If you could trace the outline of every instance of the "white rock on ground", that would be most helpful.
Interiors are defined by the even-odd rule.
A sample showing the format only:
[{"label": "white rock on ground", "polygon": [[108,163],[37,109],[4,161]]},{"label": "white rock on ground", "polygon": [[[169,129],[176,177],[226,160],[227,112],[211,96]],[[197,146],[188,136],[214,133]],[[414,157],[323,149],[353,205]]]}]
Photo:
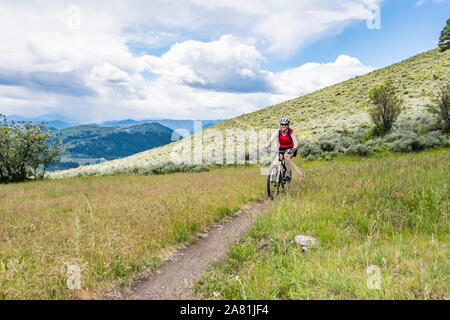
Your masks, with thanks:
[{"label": "white rock on ground", "polygon": [[315,238],[310,236],[302,235],[297,235],[295,238],[295,242],[301,246],[302,246],[303,253],[304,252],[306,252],[308,248],[318,247],[319,245],[319,241]]}]

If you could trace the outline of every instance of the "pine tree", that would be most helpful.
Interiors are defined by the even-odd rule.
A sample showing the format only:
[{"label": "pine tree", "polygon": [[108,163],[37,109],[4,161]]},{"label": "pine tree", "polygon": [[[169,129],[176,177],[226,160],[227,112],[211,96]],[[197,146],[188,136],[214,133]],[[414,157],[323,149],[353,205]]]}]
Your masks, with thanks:
[{"label": "pine tree", "polygon": [[438,44],[441,49],[442,52],[445,51],[450,48],[450,19],[448,19],[447,22],[446,26],[443,29],[441,33],[440,39]]}]

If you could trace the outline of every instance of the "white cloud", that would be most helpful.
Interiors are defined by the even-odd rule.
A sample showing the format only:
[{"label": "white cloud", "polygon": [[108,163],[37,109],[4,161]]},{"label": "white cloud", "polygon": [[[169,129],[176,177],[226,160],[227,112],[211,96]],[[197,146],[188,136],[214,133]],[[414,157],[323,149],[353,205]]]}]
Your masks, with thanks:
[{"label": "white cloud", "polygon": [[260,69],[260,64],[265,61],[264,57],[256,48],[231,35],[224,35],[218,41],[202,42],[191,40],[173,45],[170,50],[161,57],[145,55],[140,60],[142,68],[161,75],[167,80],[195,87],[220,91],[245,92],[265,92],[270,90],[270,79],[271,73]]},{"label": "white cloud", "polygon": [[379,1],[300,1],[296,2],[294,6],[286,6],[286,1],[280,1],[272,6],[273,13],[258,21],[253,32],[255,33],[267,42],[267,51],[287,55],[292,54],[295,50],[304,46],[326,35],[335,35],[341,33],[346,26],[355,21],[368,19],[371,14],[369,9],[371,5],[376,5]]},{"label": "white cloud", "polygon": [[354,76],[370,72],[373,68],[365,66],[357,59],[344,55],[339,56],[335,62],[322,64],[316,63],[309,63],[302,66],[275,74],[260,67],[265,60],[264,56],[253,45],[247,44],[230,35],[226,35],[217,41],[210,42],[188,41],[174,45],[163,57],[144,56],[140,59],[141,67],[162,76],[166,81],[194,87],[241,93],[250,92],[265,92],[278,93],[286,95],[300,95],[347,79]]},{"label": "white cloud", "polygon": [[[233,60],[237,38],[229,42],[230,48],[223,48],[221,59],[205,61],[206,67],[202,68],[199,76],[195,67],[197,58],[183,60],[183,63],[172,57],[185,57],[185,55],[177,55],[179,48],[185,48],[181,43],[160,58],[148,57],[142,58],[146,66],[153,72],[158,72],[162,76],[149,85],[145,94],[148,98],[136,102],[137,111],[143,118],[147,112],[156,113],[163,117],[170,117],[175,114],[180,117],[191,117],[203,119],[211,118],[226,118],[249,112],[305,94],[373,70],[373,68],[365,66],[357,59],[344,55],[339,56],[333,63],[309,63],[299,67],[278,73],[273,73],[263,69],[256,62],[261,53],[254,52],[251,59],[245,63],[253,69],[242,69],[241,73],[229,77],[216,72],[216,69],[232,70],[236,69],[232,64],[228,66]],[[201,82],[205,85],[212,83],[222,87],[235,88],[234,83],[247,81],[252,84],[254,74],[265,75],[264,87],[268,89],[264,92],[257,90],[253,92],[244,92],[237,90],[206,90],[199,86],[191,86],[192,82]],[[222,39],[216,42],[196,43],[196,47],[190,47],[193,57],[203,57],[205,51],[209,50],[208,46],[222,46],[227,42]],[[202,48],[203,52],[197,52],[197,48]],[[258,83],[253,83],[256,89]]]},{"label": "white cloud", "polygon": [[308,63],[297,68],[291,69],[275,74],[274,79],[274,84],[280,93],[296,96],[299,96],[319,89],[334,84],[341,82],[355,76],[364,74],[373,71],[373,68],[362,64],[358,59],[350,57],[346,55],[342,55],[337,58],[335,62],[327,63]]},{"label": "white cloud", "polygon": [[326,35],[339,34],[345,26],[355,21],[367,20],[372,14],[370,9],[381,4],[383,0],[342,0],[338,1],[332,0],[275,0],[271,1],[259,0],[242,1],[238,0],[196,0],[192,2],[207,10],[210,18],[195,22],[196,27],[203,27],[213,24],[224,26],[224,33],[230,33],[237,34],[243,37],[250,37],[256,39],[263,51],[287,56],[309,43]]},{"label": "white cloud", "polygon": [[116,98],[118,97],[122,97],[126,99],[133,98],[144,98],[142,91],[145,85],[144,80],[137,72],[130,76],[127,72],[126,72],[107,62],[101,65],[94,66],[88,76],[86,81],[89,86],[93,88],[99,93],[104,96],[108,96]]},{"label": "white cloud", "polygon": [[[421,6],[425,3],[426,3],[427,0],[419,0],[416,2],[416,6]],[[433,2],[437,3],[441,3],[445,1],[449,2],[448,1],[450,0],[433,0]]]},{"label": "white cloud", "polygon": [[[289,56],[308,43],[326,35],[340,32],[347,25],[354,21],[366,19],[370,13],[369,6],[380,4],[382,0],[332,0],[276,1],[252,0],[248,1],[202,0],[145,1],[141,0],[107,2],[79,0],[74,3],[80,7],[81,24],[79,29],[67,29],[67,3],[44,0],[3,2],[0,6],[0,112],[36,115],[47,112],[58,112],[73,116],[74,120],[97,121],[126,117],[216,118],[233,116],[275,103],[311,91],[369,70],[354,59],[341,57],[331,64],[312,64],[275,74],[265,68],[267,56]],[[163,56],[136,53],[132,48],[162,49],[171,46]],[[159,78],[149,81],[139,74],[145,70],[157,74]]]}]

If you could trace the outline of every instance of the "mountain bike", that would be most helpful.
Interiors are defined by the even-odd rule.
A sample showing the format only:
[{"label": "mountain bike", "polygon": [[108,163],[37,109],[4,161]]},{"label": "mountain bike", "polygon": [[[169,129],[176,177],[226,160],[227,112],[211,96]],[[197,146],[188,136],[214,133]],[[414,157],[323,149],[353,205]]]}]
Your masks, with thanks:
[{"label": "mountain bike", "polygon": [[289,190],[291,181],[286,178],[287,169],[285,165],[284,157],[281,161],[279,155],[287,152],[285,151],[276,151],[268,150],[267,153],[277,153],[273,163],[269,170],[269,174],[267,178],[267,192],[270,199],[274,200],[280,193],[280,186],[282,191],[285,189]]}]

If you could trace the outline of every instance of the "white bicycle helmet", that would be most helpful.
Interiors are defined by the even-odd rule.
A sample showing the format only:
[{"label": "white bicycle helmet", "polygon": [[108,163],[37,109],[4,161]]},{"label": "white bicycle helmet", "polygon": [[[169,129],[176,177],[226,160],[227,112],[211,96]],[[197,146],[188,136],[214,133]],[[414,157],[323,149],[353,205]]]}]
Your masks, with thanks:
[{"label": "white bicycle helmet", "polygon": [[280,125],[289,125],[290,123],[290,119],[288,118],[281,118],[280,121]]}]

